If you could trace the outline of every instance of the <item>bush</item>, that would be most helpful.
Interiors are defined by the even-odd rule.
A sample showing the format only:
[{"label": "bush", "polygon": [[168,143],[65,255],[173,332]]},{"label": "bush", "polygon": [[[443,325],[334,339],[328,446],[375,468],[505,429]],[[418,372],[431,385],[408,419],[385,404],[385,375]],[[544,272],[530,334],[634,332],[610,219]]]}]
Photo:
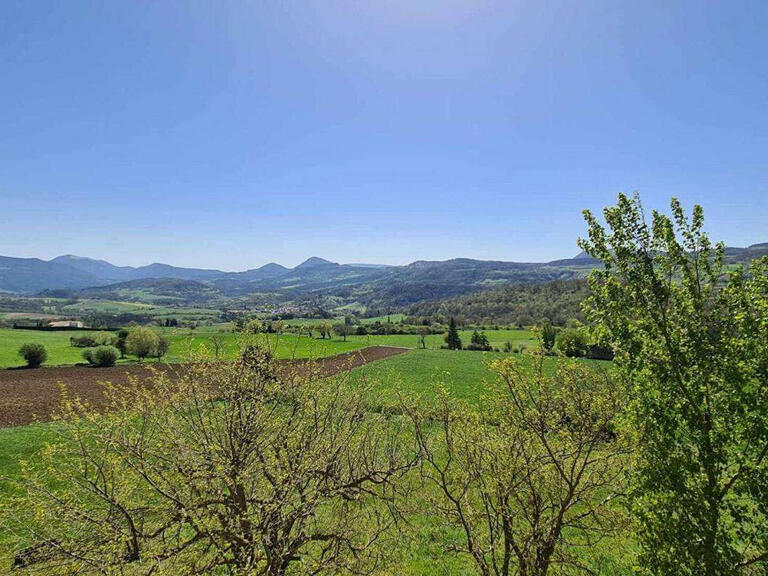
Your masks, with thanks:
[{"label": "bush", "polygon": [[568,328],[563,330],[558,334],[557,341],[557,349],[568,357],[585,357],[589,349],[589,339],[585,330],[577,328]]},{"label": "bush", "polygon": [[94,338],[89,335],[84,336],[76,337],[70,337],[70,344],[72,347],[89,348],[97,346],[98,344]]},{"label": "bush", "polygon": [[99,346],[95,348],[85,350],[82,355],[84,359],[94,366],[101,367],[109,367],[114,366],[120,355],[120,351],[115,346]]},{"label": "bush", "polygon": [[47,352],[45,348],[42,344],[32,343],[26,343],[20,347],[18,354],[25,360],[29,368],[36,368],[38,367],[47,360]]},{"label": "bush", "polygon": [[467,347],[468,350],[475,350],[488,351],[491,349],[487,335],[483,332],[478,332],[476,329],[472,334],[470,343]]}]

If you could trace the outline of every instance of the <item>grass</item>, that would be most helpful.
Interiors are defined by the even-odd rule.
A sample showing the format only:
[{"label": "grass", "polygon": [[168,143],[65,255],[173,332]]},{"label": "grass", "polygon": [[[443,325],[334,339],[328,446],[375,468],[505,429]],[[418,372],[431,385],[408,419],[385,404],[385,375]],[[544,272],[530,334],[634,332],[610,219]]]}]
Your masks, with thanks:
[{"label": "grass", "polygon": [[[400,391],[414,395],[428,401],[433,398],[438,387],[443,388],[451,394],[454,398],[472,403],[477,402],[482,395],[491,391],[496,385],[495,377],[488,365],[495,360],[509,357],[509,354],[492,352],[433,350],[411,350],[407,354],[398,355],[355,369],[352,375],[353,382],[360,383],[367,379],[377,397],[376,402],[383,404],[388,404],[396,400],[395,395]],[[552,373],[558,364],[567,360],[557,357],[548,357],[544,359],[544,373]],[[603,362],[583,359],[577,361],[598,370],[607,368],[610,364]],[[535,359],[531,354],[513,355],[524,365],[532,368]]]},{"label": "grass", "polygon": [[[296,357],[301,358],[327,356],[374,345],[419,348],[419,335],[349,335],[345,341],[338,337],[322,340],[316,336],[312,338],[305,335],[283,334],[279,336],[274,335],[249,337],[268,342],[278,358]],[[82,349],[70,346],[70,337],[99,334],[93,331],[47,331],[12,329],[0,329],[0,368],[18,366],[25,362],[17,355],[22,344],[30,342],[43,344],[49,354],[45,366],[72,365],[83,362]],[[202,353],[212,357],[214,353],[214,338],[221,342],[221,357],[227,359],[234,358],[246,339],[240,334],[232,332],[229,324],[190,328],[157,328],[159,332],[171,342],[168,354],[163,358],[163,362],[181,362],[189,359],[192,355]],[[536,348],[536,342],[529,330],[490,330],[486,333],[492,346],[502,348],[505,342],[510,341],[514,345],[524,344],[530,348]],[[426,337],[427,349],[439,349],[444,343],[442,334],[433,334]],[[472,331],[460,331],[460,336],[465,343],[469,343]],[[120,364],[135,362],[135,358],[120,360]]]},{"label": "grass", "polygon": [[[434,393],[434,386],[438,384],[450,391],[457,398],[471,402],[477,401],[495,380],[487,365],[492,360],[509,356],[503,353],[489,353],[428,349],[416,350],[375,362],[354,370],[350,376],[352,384],[361,384],[365,378],[372,384],[372,402],[384,404],[394,402],[397,389],[408,391],[428,401]],[[410,523],[408,539],[402,538],[393,551],[398,557],[398,574],[409,576],[431,576],[467,575],[474,574],[466,558],[445,554],[442,549],[442,543],[458,535],[432,515],[418,513]],[[4,477],[19,479],[21,461],[35,462],[36,453],[55,438],[54,424],[37,424],[18,428],[0,429],[0,468]],[[279,339],[270,335],[271,342],[278,342],[278,355],[285,355],[287,348],[296,347],[300,354],[336,353],[345,343],[337,340],[325,342],[287,334]],[[237,335],[212,328],[194,330],[190,337],[188,330],[163,328],[162,332],[172,340],[172,346],[204,344],[215,334],[225,338],[227,345],[235,346]],[[15,536],[0,530],[0,566],[7,567],[13,550],[19,543]],[[9,484],[0,480],[0,511],[13,490]],[[545,370],[552,370],[561,359],[548,357],[545,361]],[[397,336],[373,337],[377,343],[397,341]],[[534,359],[528,355],[514,355],[522,362],[530,365]],[[599,369],[608,365],[601,362],[581,360]],[[346,342],[349,349],[361,346],[362,340]],[[609,570],[603,574],[617,575],[619,571]],[[527,334],[517,334],[521,339]]]}]

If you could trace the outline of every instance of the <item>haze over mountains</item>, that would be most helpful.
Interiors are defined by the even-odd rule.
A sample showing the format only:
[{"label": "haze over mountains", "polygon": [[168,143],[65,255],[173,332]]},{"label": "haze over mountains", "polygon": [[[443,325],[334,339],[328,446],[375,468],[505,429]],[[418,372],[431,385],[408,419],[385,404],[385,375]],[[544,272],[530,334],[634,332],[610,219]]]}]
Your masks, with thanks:
[{"label": "haze over mountains", "polygon": [[[529,263],[477,260],[462,258],[440,261],[419,261],[403,266],[389,266],[370,264],[339,264],[313,256],[292,269],[273,263],[240,272],[228,272],[212,269],[185,268],[159,263],[138,267],[116,266],[106,261],[71,255],[60,256],[48,261],[32,258],[17,258],[0,256],[0,291],[29,295],[57,292],[80,296],[109,297],[110,291],[145,288],[150,291],[175,291],[192,294],[198,292],[201,298],[214,295],[229,296],[264,293],[287,299],[319,293],[328,293],[363,301],[381,301],[393,304],[406,304],[422,300],[450,297],[512,282],[537,283],[585,276],[596,262],[582,253],[572,258],[543,263]],[[729,262],[742,262],[768,253],[768,242],[743,248],[727,248]]]}]

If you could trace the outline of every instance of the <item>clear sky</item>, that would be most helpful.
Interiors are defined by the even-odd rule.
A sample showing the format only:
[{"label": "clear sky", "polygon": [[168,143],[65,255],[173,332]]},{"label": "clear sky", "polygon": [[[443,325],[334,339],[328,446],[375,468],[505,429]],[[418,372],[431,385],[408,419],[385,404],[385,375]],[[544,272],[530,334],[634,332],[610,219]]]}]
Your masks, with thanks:
[{"label": "clear sky", "polygon": [[313,254],[342,262],[405,263],[419,259],[473,258],[536,261],[573,256],[584,227],[580,211],[613,203],[617,192],[639,190],[648,208],[665,207],[670,196],[703,204],[712,237],[737,245],[768,241],[768,2],[410,0],[140,1],[112,2],[3,0],[0,4],[0,255],[50,257],[65,253],[105,258],[118,264],[170,263],[241,271],[273,260],[291,266]]}]

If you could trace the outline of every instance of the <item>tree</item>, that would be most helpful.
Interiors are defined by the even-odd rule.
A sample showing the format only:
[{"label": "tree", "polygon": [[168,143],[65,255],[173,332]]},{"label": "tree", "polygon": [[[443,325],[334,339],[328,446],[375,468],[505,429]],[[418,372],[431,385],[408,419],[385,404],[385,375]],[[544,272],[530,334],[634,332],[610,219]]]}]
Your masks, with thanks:
[{"label": "tree", "polygon": [[703,230],[703,210],[696,205],[690,218],[675,198],[671,203],[672,217],[654,211],[650,224],[646,222],[639,198],[620,195],[616,206],[604,209],[606,228],[588,211],[589,239],[579,241],[585,251],[605,264],[591,276],[592,295],[587,306],[588,316],[601,329],[603,338],[614,348],[616,363],[632,386],[632,417],[640,439],[634,505],[638,521],[643,565],[649,574],[704,576],[762,574],[768,569],[768,490],[768,412],[765,408],[768,397],[768,261],[753,262],[749,273],[739,269],[728,274],[724,266],[724,245],[713,246]]},{"label": "tree", "polygon": [[157,343],[153,355],[160,359],[166,355],[170,345],[168,340],[162,336],[158,336]]},{"label": "tree", "polygon": [[426,349],[426,337],[430,334],[430,330],[427,326],[422,326],[418,328],[419,344],[420,349]]},{"label": "tree", "polygon": [[140,360],[146,357],[155,355],[160,341],[159,336],[150,328],[138,326],[130,330],[125,343],[126,351],[131,354],[137,356]]},{"label": "tree", "polygon": [[466,349],[477,350],[481,350],[485,351],[490,350],[490,346],[488,338],[485,332],[479,332],[478,330],[474,330],[471,336],[470,344]]},{"label": "tree", "polygon": [[28,368],[37,368],[47,360],[47,351],[44,345],[36,343],[25,343],[19,349],[18,353],[26,362]]},{"label": "tree", "polygon": [[32,539],[33,544],[15,557],[16,564],[44,571],[150,574],[251,574],[258,575],[363,573],[375,566],[381,551],[376,545],[392,524],[391,506],[395,481],[414,465],[416,450],[403,440],[402,420],[365,410],[361,393],[342,377],[324,378],[308,364],[299,372],[275,371],[268,353],[251,346],[239,362],[194,364],[171,379],[167,373],[156,373],[151,381],[107,388],[108,410],[99,414],[75,401],[65,405],[60,435],[44,456],[43,472],[30,472],[15,506],[14,528]]},{"label": "tree", "polygon": [[351,329],[351,325],[344,323],[340,323],[333,326],[333,330],[337,335],[342,337],[344,341],[346,341],[347,335]]},{"label": "tree", "polygon": [[503,387],[503,393],[489,396],[478,410],[458,404],[443,392],[434,411],[410,410],[423,457],[422,473],[428,487],[429,507],[456,529],[455,537],[448,536],[445,549],[467,555],[481,576],[546,576],[554,565],[567,574],[588,567],[588,558],[579,553],[607,536],[615,535],[625,523],[621,507],[613,504],[623,490],[624,467],[628,452],[624,437],[615,423],[623,408],[624,394],[608,373],[596,373],[574,363],[562,364],[552,377],[544,375],[542,357],[538,357],[535,371],[511,357],[493,362],[492,368]]},{"label": "tree", "polygon": [[[211,343],[213,347],[216,361],[218,360],[222,349],[224,344],[223,339],[220,335],[213,335],[210,339]],[[311,338],[311,333],[310,336]]]},{"label": "tree", "polygon": [[462,343],[456,326],[455,319],[451,316],[449,323],[449,328],[447,333],[444,339],[449,349],[454,350],[458,350],[462,349]]},{"label": "tree", "polygon": [[130,332],[125,329],[120,329],[117,334],[117,339],[115,343],[115,347],[119,350],[120,354],[120,358],[124,358],[127,351],[126,344],[126,340]]},{"label": "tree", "polygon": [[541,323],[540,333],[541,339],[541,344],[545,351],[550,352],[554,349],[557,335],[557,330],[547,319]]}]

